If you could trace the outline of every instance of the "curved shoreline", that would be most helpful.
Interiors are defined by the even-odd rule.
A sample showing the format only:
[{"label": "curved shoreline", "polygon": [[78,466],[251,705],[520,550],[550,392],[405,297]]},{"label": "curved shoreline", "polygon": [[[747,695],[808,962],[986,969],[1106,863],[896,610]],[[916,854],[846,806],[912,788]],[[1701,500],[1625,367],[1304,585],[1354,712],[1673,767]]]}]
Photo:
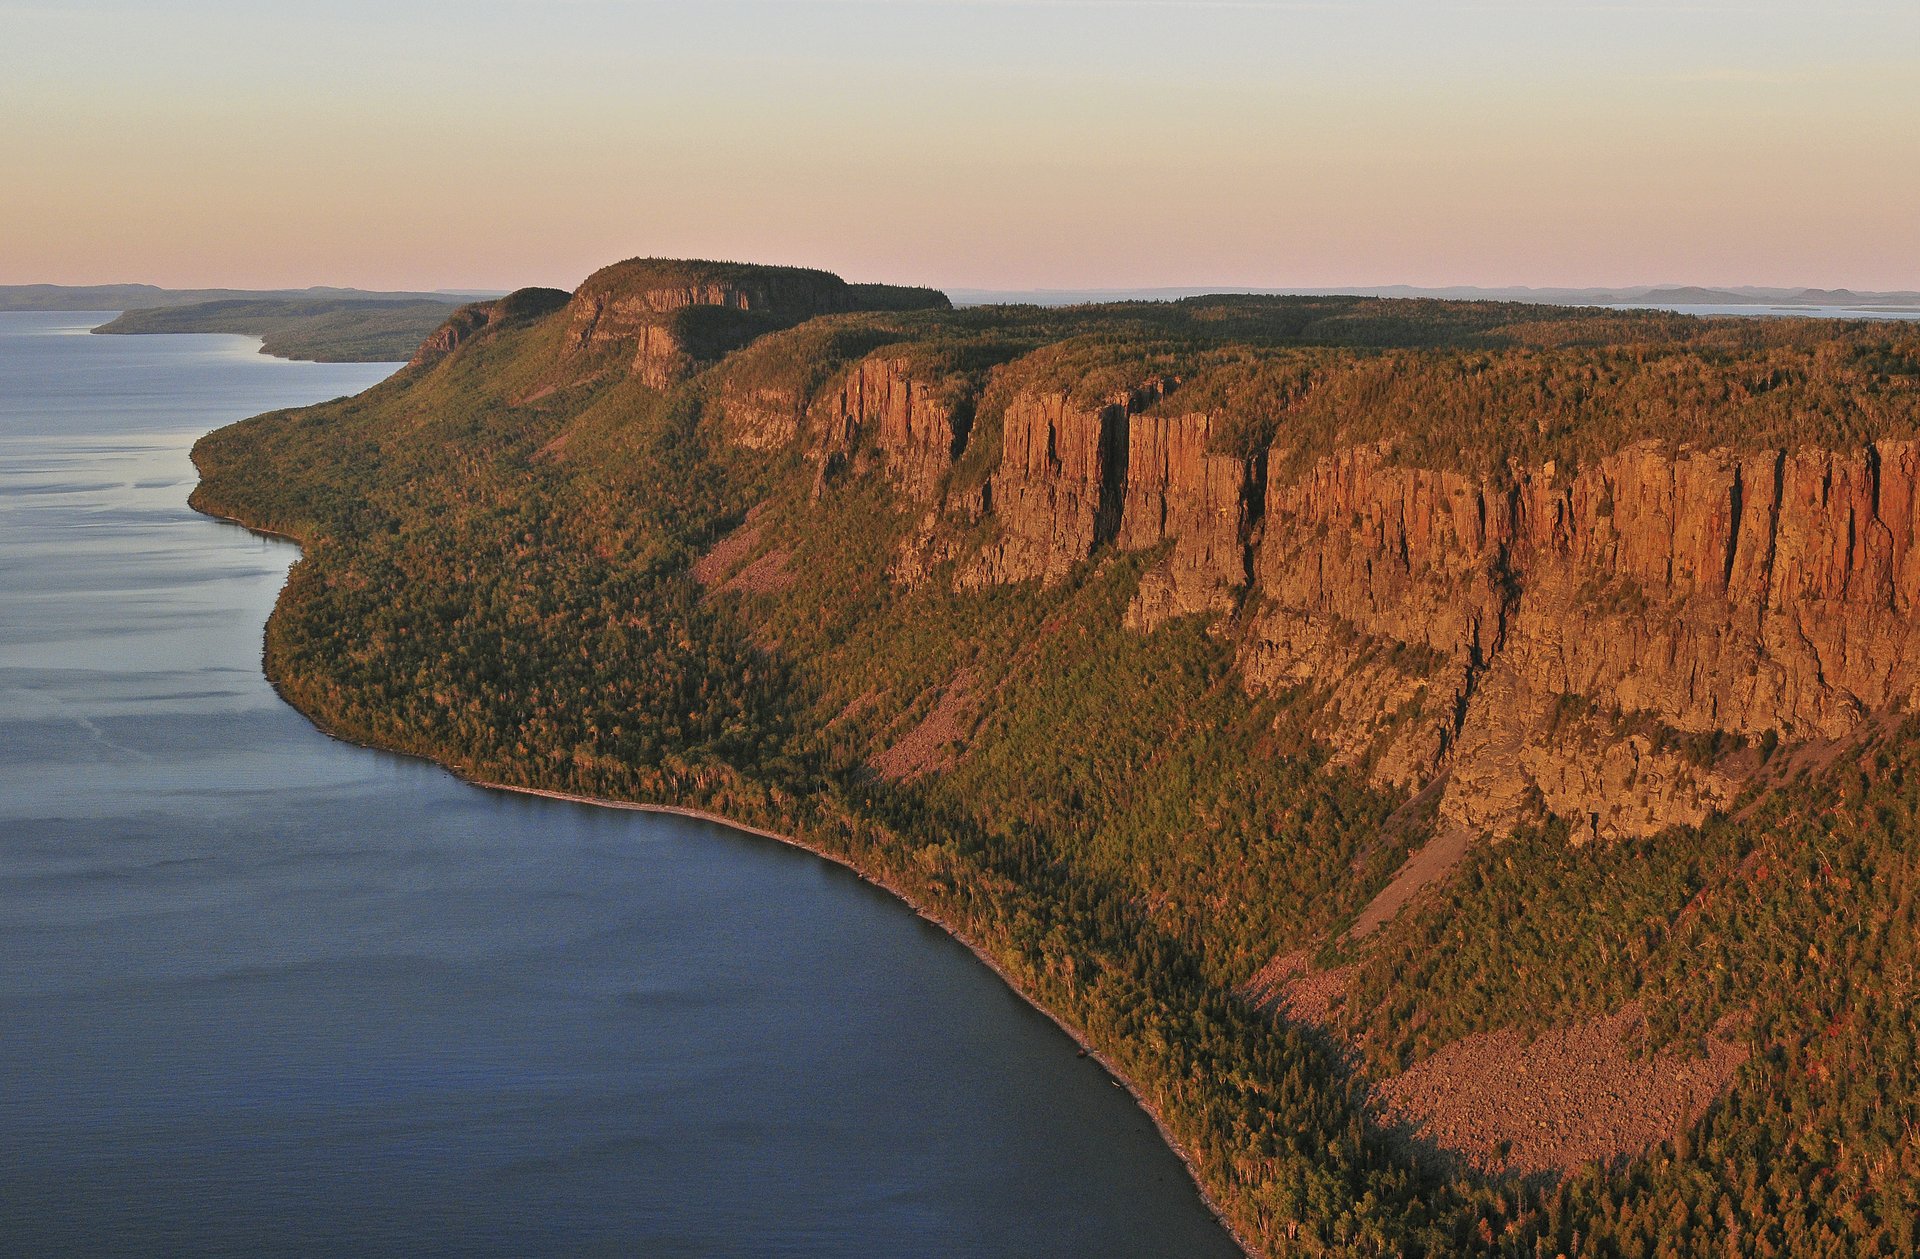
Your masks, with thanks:
[{"label": "curved shoreline", "polygon": [[[683,817],[722,826],[736,832],[799,849],[846,870],[864,882],[888,893],[920,918],[936,926],[975,957],[1023,1002],[1052,1022],[1132,1098],[1182,1166],[1208,1212],[1248,1259],[1260,1254],[1232,1223],[1204,1180],[1190,1151],[1172,1132],[1159,1109],[1128,1076],[1078,1028],[1031,993],[971,936],[888,880],[863,868],[848,858],[791,835],[747,824],[711,811],[671,804],[629,801],[542,788],[509,785],[479,778],[434,755],[399,750],[341,735],[292,700],[268,666],[263,629],[262,674],[279,699],[327,738],[359,748],[419,760],[436,766],[467,785],[486,790],[613,810]],[[196,506],[189,500],[189,508],[211,520],[236,525],[264,538],[288,543],[303,551],[307,543],[293,535],[257,526],[241,518]],[[269,615],[278,610],[286,588],[285,581]]]},{"label": "curved shoreline", "polygon": [[702,821],[802,850],[852,873],[863,882],[887,892],[922,919],[940,928],[1001,980],[1015,995],[1054,1024],[1090,1058],[1101,1066],[1116,1085],[1126,1091],[1152,1123],[1162,1140],[1183,1166],[1206,1208],[1239,1249],[1250,1257],[1257,1253],[1229,1220],[1203,1180],[1190,1153],[1171,1131],[1159,1110],[1107,1055],[1095,1046],[1082,1031],[1027,991],[995,958],[966,933],[891,882],[864,869],[847,858],[796,837],[743,823],[713,812],[684,806],[626,801],[547,789],[513,786],[470,777],[443,762],[432,761],[463,782],[482,789],[615,810],[677,816]]}]

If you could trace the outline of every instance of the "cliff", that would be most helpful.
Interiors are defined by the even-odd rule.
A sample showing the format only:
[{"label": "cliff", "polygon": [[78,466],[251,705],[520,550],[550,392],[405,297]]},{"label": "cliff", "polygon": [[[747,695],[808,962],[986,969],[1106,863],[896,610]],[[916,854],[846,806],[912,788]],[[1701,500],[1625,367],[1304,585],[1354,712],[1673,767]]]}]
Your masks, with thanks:
[{"label": "cliff", "polygon": [[882,352],[858,361],[812,405],[811,425],[817,440],[816,455],[826,462],[843,461],[867,438],[890,476],[910,497],[922,503],[936,502],[944,480],[966,441],[973,419],[974,401],[963,381],[917,378],[907,358]]},{"label": "cliff", "polygon": [[[1915,445],[1898,440],[1851,451],[1698,449],[1641,439],[1581,467],[1511,465],[1498,477],[1405,462],[1390,441],[1347,445],[1303,462],[1286,437],[1242,457],[1222,445],[1235,416],[1184,401],[1177,375],[1152,373],[1093,396],[1018,361],[994,369],[998,443],[983,485],[950,485],[979,403],[964,381],[916,377],[899,349],[864,356],[815,393],[792,383],[723,392],[735,442],[760,449],[800,440],[825,478],[864,458],[930,511],[892,568],[896,580],[919,583],[946,562],[956,589],[1065,581],[1100,553],[1156,550],[1123,619],[1142,633],[1182,616],[1235,614],[1239,677],[1255,693],[1306,692],[1320,739],[1382,786],[1415,791],[1445,775],[1440,817],[1480,833],[1555,814],[1587,836],[1637,835],[1699,821],[1730,802],[1761,762],[1751,747],[1846,737],[1874,713],[1906,704],[1915,691]],[[961,538],[984,520],[988,530],[976,547]]]},{"label": "cliff", "polygon": [[1214,451],[1215,420],[1204,412],[1132,416],[1128,426],[1128,455],[1116,544],[1123,549],[1145,549],[1171,543],[1166,556],[1145,574],[1125,619],[1128,627],[1148,631],[1178,616],[1231,610],[1249,583],[1258,546],[1266,463],[1265,455],[1245,459]]},{"label": "cliff", "polygon": [[[1304,687],[1318,694],[1321,736],[1383,783],[1415,789],[1447,770],[1441,816],[1473,828],[1501,830],[1544,809],[1596,835],[1643,834],[1674,823],[1696,823],[1732,799],[1743,771],[1684,751],[1685,736],[1737,735],[1732,744],[1843,738],[1874,712],[1910,703],[1920,682],[1914,443],[1891,441],[1848,454],[1814,450],[1735,454],[1638,443],[1568,477],[1551,465],[1522,470],[1504,487],[1451,472],[1394,465],[1380,446],[1346,450],[1260,489],[1267,462],[1208,453],[1206,416],[1135,417],[1118,401],[1095,415],[1041,402],[1008,409],[1009,455],[995,481],[994,510],[1008,536],[968,577],[1059,579],[1101,540],[1098,503],[1119,500],[1111,535],[1121,549],[1172,542],[1168,556],[1144,576],[1127,623],[1148,630],[1177,614],[1225,612],[1248,582],[1256,602],[1240,650],[1242,677],[1254,689]],[[1125,441],[1129,454],[1119,465],[1104,451]]]},{"label": "cliff", "polygon": [[[1360,747],[1355,729],[1386,732],[1377,770],[1386,779],[1416,784],[1449,767],[1443,815],[1473,827],[1500,827],[1526,815],[1534,800],[1596,835],[1640,834],[1674,822],[1695,822],[1731,799],[1741,770],[1659,747],[1722,732],[1744,743],[1843,738],[1873,712],[1910,703],[1916,684],[1914,444],[1900,440],[1844,454],[1819,450],[1738,453],[1638,443],[1568,477],[1550,465],[1522,470],[1503,488],[1448,473],[1389,465],[1378,447],[1329,458],[1269,493],[1258,583],[1269,604],[1251,626],[1245,663],[1250,684],[1270,687],[1341,676],[1361,654],[1417,648],[1425,667],[1377,666],[1366,687],[1333,688],[1346,748]],[[1334,620],[1365,648],[1337,646],[1315,627]]]},{"label": "cliff", "polygon": [[1165,380],[1148,379],[1090,402],[1067,390],[1020,389],[1007,403],[1003,412],[1000,461],[990,480],[988,499],[1001,536],[978,556],[963,576],[963,585],[986,586],[1037,578],[1054,585],[1120,530],[1131,445],[1129,420],[1162,397],[1170,386]]},{"label": "cliff", "polygon": [[598,270],[581,285],[569,303],[565,355],[571,358],[609,356],[628,359],[631,373],[653,388],[662,388],[764,334],[817,316],[868,310],[946,309],[947,298],[932,290],[876,285],[852,285],[828,272],[798,268],[712,262],[634,259]]},{"label": "cliff", "polygon": [[571,297],[565,291],[535,287],[517,290],[500,298],[461,306],[442,324],[422,341],[407,364],[408,368],[421,368],[437,363],[482,333],[511,325],[534,321],[565,306]]}]

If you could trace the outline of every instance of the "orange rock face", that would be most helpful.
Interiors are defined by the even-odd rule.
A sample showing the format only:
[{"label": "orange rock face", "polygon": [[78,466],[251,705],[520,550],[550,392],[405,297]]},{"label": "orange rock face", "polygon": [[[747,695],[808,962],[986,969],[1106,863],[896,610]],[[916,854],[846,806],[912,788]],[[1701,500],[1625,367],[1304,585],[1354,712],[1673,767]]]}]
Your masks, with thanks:
[{"label": "orange rock face", "polygon": [[1726,807],[1760,759],[1743,746],[1844,737],[1873,715],[1920,697],[1920,555],[1920,442],[1884,442],[1855,452],[1698,450],[1643,441],[1577,470],[1516,466],[1497,479],[1398,463],[1385,446],[1354,446],[1300,467],[1282,447],[1245,458],[1218,449],[1220,416],[1178,407],[1177,381],[1149,377],[1100,398],[1005,376],[998,462],[984,481],[948,488],[970,434],[973,399],[951,382],[917,380],[899,353],[877,350],[809,399],[773,386],[721,394],[733,439],[758,447],[803,439],[825,470],[854,458],[884,469],[927,514],[890,572],[909,585],[945,570],[963,589],[1024,581],[1057,584],[1102,551],[1160,550],[1125,614],[1128,626],[1147,633],[1175,617],[1240,612],[1237,664],[1252,691],[1306,690],[1322,739],[1378,782],[1412,790],[1445,778],[1439,809],[1444,822],[1477,834],[1551,814],[1569,820],[1580,838],[1645,834]]},{"label": "orange rock face", "polygon": [[1003,536],[979,555],[963,576],[963,584],[979,586],[1035,579],[1054,585],[1090,555],[1096,545],[1113,539],[1119,530],[1130,449],[1129,418],[1159,400],[1166,388],[1163,382],[1151,381],[1096,404],[1081,403],[1063,391],[1021,391],[1010,400],[1003,417],[1001,463],[992,478],[989,499]]},{"label": "orange rock face", "polygon": [[1172,543],[1166,558],[1148,571],[1127,614],[1128,626],[1147,631],[1177,616],[1227,610],[1249,581],[1253,531],[1261,509],[1265,459],[1245,460],[1209,451],[1214,425],[1209,415],[1134,416],[1129,425],[1126,476],[1117,542],[1122,549],[1142,549]]},{"label": "orange rock face", "polygon": [[719,410],[726,426],[726,437],[735,444],[754,450],[774,449],[791,443],[799,432],[807,401],[800,389],[780,383],[746,386],[729,379],[720,387]]},{"label": "orange rock face", "polygon": [[582,285],[571,301],[568,341],[575,348],[594,348],[635,339],[645,329],[658,325],[662,316],[697,306],[805,317],[852,308],[845,284],[824,273],[770,274],[748,280],[701,283],[624,283],[618,267],[608,268]]},{"label": "orange rock face", "polygon": [[828,391],[813,406],[813,420],[819,435],[819,450],[844,453],[854,448],[863,436],[870,434],[889,474],[911,497],[925,504],[937,500],[943,480],[965,442],[972,419],[972,399],[951,383],[915,380],[903,359],[881,353],[854,364],[837,387]]},{"label": "orange rock face", "polygon": [[[750,313],[793,322],[810,316],[852,310],[858,303],[848,284],[829,273],[787,268],[742,268],[636,260],[601,269],[580,286],[571,298],[564,352],[570,357],[610,352],[631,354],[631,371],[650,387],[664,388],[689,373],[698,357],[678,328],[677,315],[696,309]],[[727,278],[701,278],[703,273]]]},{"label": "orange rock face", "polygon": [[[1630,728],[1638,717],[1674,733],[1793,739],[1842,737],[1874,710],[1909,702],[1920,685],[1920,637],[1913,619],[1916,446],[1890,442],[1846,456],[1817,451],[1759,453],[1672,451],[1643,442],[1564,479],[1551,467],[1521,470],[1504,490],[1476,484],[1457,474],[1390,466],[1380,450],[1351,450],[1270,491],[1257,577],[1270,606],[1256,624],[1244,664],[1254,686],[1333,683],[1349,661],[1313,634],[1315,623],[1341,622],[1378,657],[1419,646],[1423,670],[1399,669],[1396,684],[1371,688],[1387,699],[1420,693],[1411,724],[1383,760],[1387,777],[1410,782],[1450,769],[1442,815],[1473,827],[1499,827],[1542,805],[1600,835],[1644,833],[1675,822],[1695,822],[1730,799],[1737,784],[1711,765],[1676,754]],[[1386,724],[1380,706],[1346,720]],[[1580,717],[1567,722],[1565,696],[1582,699]]]}]

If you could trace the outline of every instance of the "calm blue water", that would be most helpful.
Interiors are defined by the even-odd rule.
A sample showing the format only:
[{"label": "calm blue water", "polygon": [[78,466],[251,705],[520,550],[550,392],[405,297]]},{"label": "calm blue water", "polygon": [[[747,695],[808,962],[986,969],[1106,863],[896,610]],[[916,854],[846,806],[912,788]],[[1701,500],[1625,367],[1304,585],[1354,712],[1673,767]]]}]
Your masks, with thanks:
[{"label": "calm blue water", "polygon": [[1104,1073],[945,935],[850,875],[807,855],[714,826],[485,793],[426,765],[329,742],[278,701],[259,674],[260,629],[294,550],[188,512],[191,440],[233,418],[363,389],[386,368],[280,363],[239,337],[88,337],[99,315],[0,315],[0,1253],[25,1255],[1229,1256],[1236,1253],[1146,1119]]}]

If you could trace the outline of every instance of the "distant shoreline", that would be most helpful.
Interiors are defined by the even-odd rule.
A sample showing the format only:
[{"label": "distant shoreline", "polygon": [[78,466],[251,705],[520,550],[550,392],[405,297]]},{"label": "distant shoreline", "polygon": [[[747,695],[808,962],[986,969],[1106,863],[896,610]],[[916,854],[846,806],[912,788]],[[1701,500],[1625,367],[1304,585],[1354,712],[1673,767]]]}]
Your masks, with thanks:
[{"label": "distant shoreline", "polygon": [[90,331],[99,335],[146,335],[184,333],[231,333],[260,338],[262,353],[289,360],[335,363],[401,363],[410,359],[422,343],[460,309],[456,302],[444,299],[336,298],[308,299],[268,298],[223,300],[124,311]]}]

